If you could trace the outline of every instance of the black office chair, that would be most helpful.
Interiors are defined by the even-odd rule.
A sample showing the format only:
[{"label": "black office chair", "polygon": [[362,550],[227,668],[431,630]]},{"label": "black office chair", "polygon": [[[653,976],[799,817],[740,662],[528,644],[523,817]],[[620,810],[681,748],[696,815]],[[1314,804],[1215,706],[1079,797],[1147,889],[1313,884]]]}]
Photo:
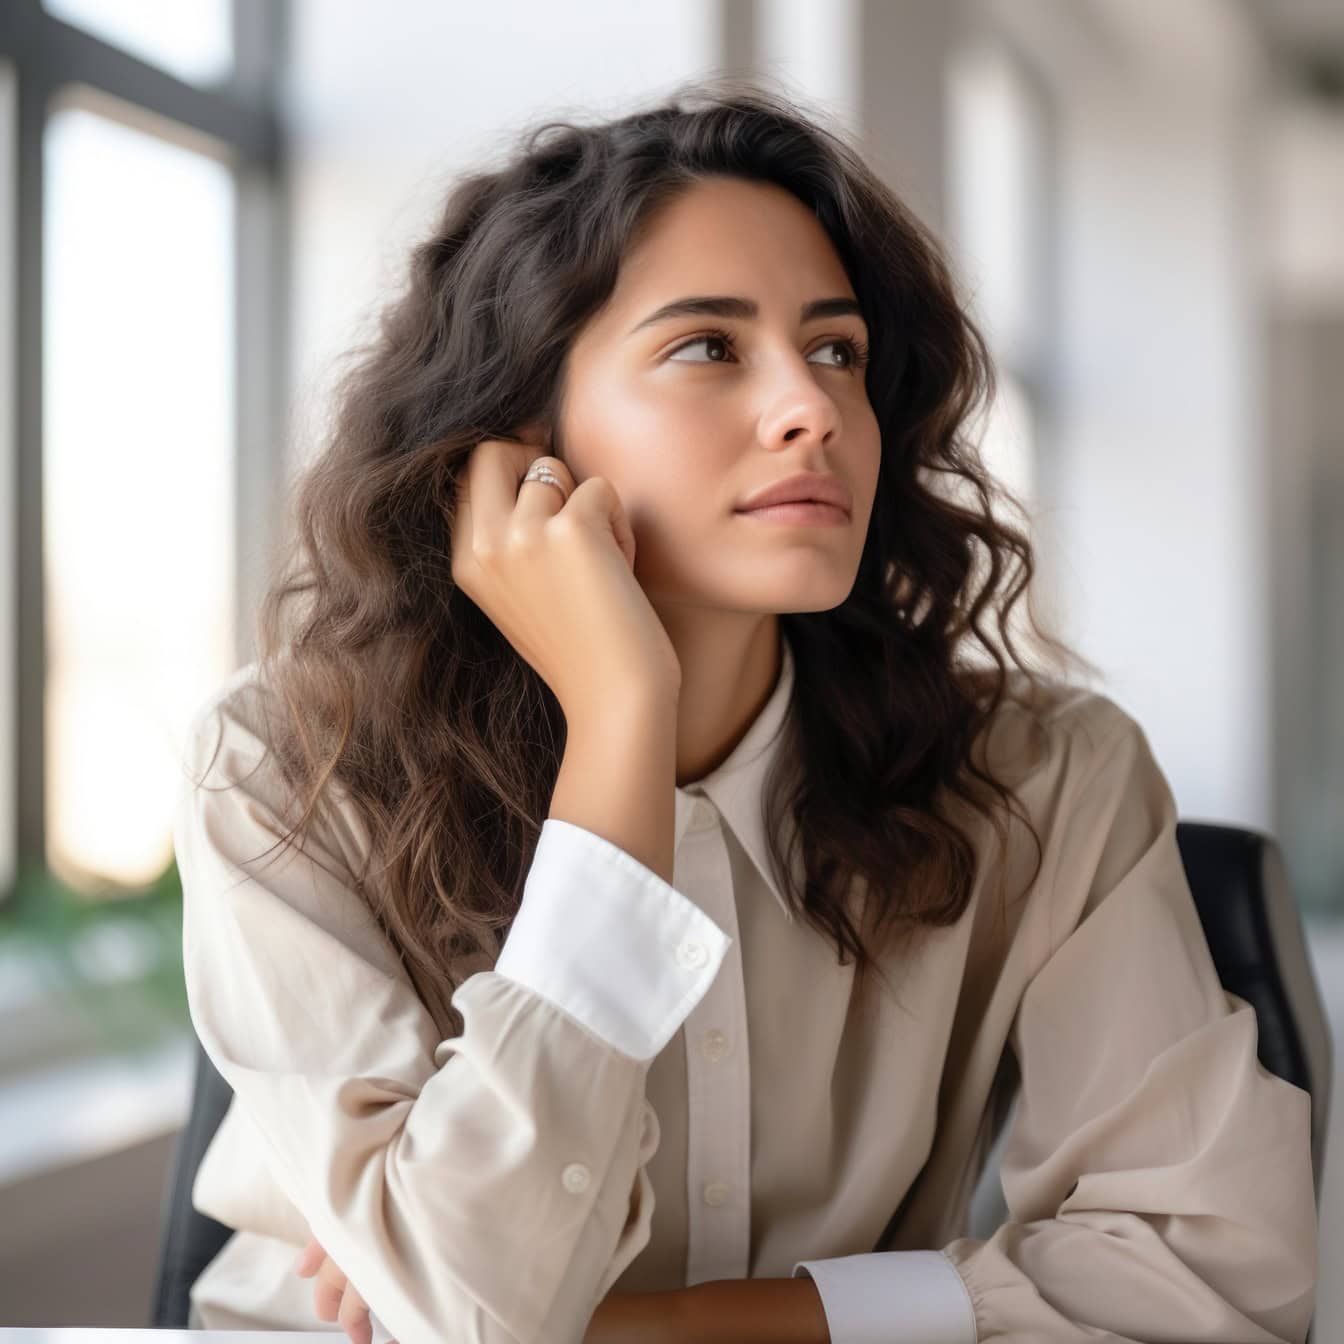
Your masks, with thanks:
[{"label": "black office chair", "polygon": [[[1288,886],[1278,845],[1269,835],[1237,827],[1190,821],[1178,823],[1176,839],[1218,976],[1226,989],[1254,1005],[1259,1027],[1258,1057],[1266,1069],[1310,1093],[1312,1156],[1318,1200],[1323,1170],[1332,1069],[1332,1043],[1327,1019],[1306,949],[1300,916]],[[163,1206],[160,1254],[151,1328],[186,1328],[188,1321],[190,1287],[234,1231],[197,1211],[191,1203],[191,1189],[199,1163],[227,1109],[232,1093],[200,1046],[190,1115],[177,1149]],[[996,1170],[1006,1123],[980,1181],[972,1208],[969,1235],[988,1237],[1008,1216]]]},{"label": "black office chair", "polygon": [[177,1144],[173,1165],[162,1206],[159,1260],[149,1326],[155,1329],[183,1329],[188,1327],[190,1287],[223,1247],[236,1230],[198,1211],[191,1202],[191,1190],[203,1156],[224,1117],[234,1094],[197,1040],[194,1087],[188,1119]]}]

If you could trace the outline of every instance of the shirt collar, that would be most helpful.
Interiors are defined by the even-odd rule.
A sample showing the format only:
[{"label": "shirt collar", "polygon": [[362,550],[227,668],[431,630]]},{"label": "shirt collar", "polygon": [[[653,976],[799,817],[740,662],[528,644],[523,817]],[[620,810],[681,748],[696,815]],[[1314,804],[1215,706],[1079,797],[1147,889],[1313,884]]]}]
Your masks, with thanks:
[{"label": "shirt collar", "polygon": [[[787,919],[792,922],[795,916],[773,875],[769,856],[772,846],[766,830],[763,812],[765,780],[783,743],[794,679],[794,663],[787,639],[780,634],[781,668],[771,695],[728,757],[709,773],[685,786],[675,787],[675,844],[679,848],[698,797],[707,796],[756,868]],[[786,816],[784,824],[791,829],[791,819]]]}]

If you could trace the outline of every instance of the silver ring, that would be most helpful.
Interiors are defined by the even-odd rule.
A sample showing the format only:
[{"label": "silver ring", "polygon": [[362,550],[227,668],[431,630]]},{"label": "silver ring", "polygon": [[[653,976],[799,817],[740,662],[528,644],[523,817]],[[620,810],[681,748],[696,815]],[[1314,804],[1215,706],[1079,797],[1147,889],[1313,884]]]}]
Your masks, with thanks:
[{"label": "silver ring", "polygon": [[567,502],[568,494],[564,485],[552,469],[542,464],[537,466],[530,468],[520,484],[532,481],[539,481],[556,487]]}]

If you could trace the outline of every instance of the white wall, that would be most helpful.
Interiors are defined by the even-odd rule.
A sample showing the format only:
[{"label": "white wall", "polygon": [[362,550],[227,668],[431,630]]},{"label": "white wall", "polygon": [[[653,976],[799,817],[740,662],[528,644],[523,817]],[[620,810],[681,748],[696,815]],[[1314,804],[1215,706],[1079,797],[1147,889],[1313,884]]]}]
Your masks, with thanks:
[{"label": "white wall", "polygon": [[1084,7],[1033,4],[1023,7],[1066,26],[1087,17],[1048,75],[1057,104],[1057,330],[1051,555],[1065,635],[1105,670],[1107,691],[1142,723],[1170,780],[1182,815],[1272,829],[1265,433],[1259,336],[1265,313],[1254,261],[1261,232],[1252,134],[1263,111],[1264,72],[1260,50],[1239,9],[1213,0],[1099,0]]},{"label": "white wall", "polygon": [[756,0],[753,72],[804,100],[810,111],[829,116],[849,134],[857,130],[861,122],[856,74],[859,56],[860,0],[830,0],[823,6],[812,0]]}]

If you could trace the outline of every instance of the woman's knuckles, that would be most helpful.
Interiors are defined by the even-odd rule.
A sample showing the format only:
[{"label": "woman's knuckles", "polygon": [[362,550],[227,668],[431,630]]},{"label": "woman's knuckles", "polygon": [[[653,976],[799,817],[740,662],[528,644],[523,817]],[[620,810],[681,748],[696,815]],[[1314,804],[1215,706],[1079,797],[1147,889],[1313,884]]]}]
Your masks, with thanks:
[{"label": "woman's knuckles", "polygon": [[[535,450],[515,445],[504,453],[496,441],[482,441],[487,451],[469,464],[469,494],[477,499],[468,521],[459,517],[453,528],[453,576],[456,583],[550,687],[567,714],[618,670],[622,689],[641,679],[653,686],[679,685],[680,669],[667,634],[633,573],[635,538],[615,487],[606,477],[590,476],[575,488],[563,462],[549,461],[566,492],[561,500],[545,485],[519,499],[515,486],[528,462],[538,459]],[[575,642],[577,632],[602,631],[602,639],[594,646]]]},{"label": "woman's knuckles", "polygon": [[329,1257],[327,1258],[319,1270],[314,1286],[314,1304],[319,1318],[326,1321],[336,1321],[347,1285],[347,1278]]},{"label": "woman's knuckles", "polygon": [[314,1290],[314,1311],[319,1319],[328,1322],[336,1322],[339,1312],[340,1298],[339,1294],[333,1294],[320,1286]]},{"label": "woman's knuckles", "polygon": [[317,1316],[321,1320],[340,1324],[354,1344],[372,1344],[372,1330],[368,1305],[336,1263],[327,1256],[315,1238],[310,1238],[295,1267],[295,1271],[302,1277],[314,1276],[314,1305]]},{"label": "woman's knuckles", "polygon": [[355,1344],[371,1344],[372,1330],[367,1306],[353,1287],[349,1287],[342,1302],[338,1316],[338,1322]]}]

